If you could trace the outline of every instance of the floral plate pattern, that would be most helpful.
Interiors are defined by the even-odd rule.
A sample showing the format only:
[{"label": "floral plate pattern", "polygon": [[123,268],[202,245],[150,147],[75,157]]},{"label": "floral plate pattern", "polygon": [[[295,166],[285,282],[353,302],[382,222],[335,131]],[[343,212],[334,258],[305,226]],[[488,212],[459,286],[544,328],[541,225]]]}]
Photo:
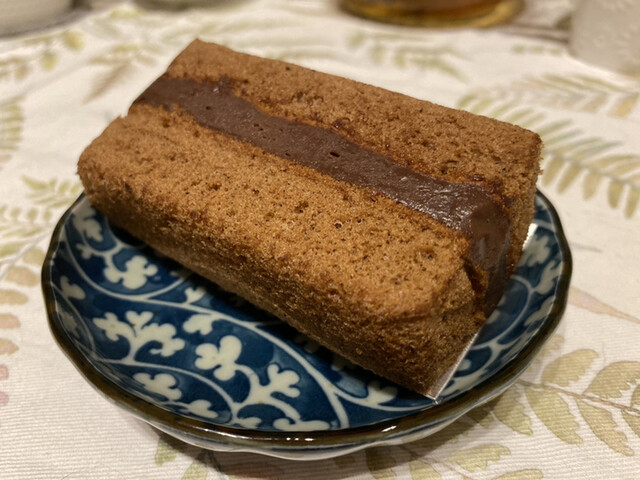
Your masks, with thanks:
[{"label": "floral plate pattern", "polygon": [[490,317],[437,402],[408,391],[359,368],[323,348],[271,316],[188,271],[117,228],[93,208],[84,195],[65,213],[55,230],[43,269],[43,287],[51,330],[64,351],[93,387],[122,407],[160,429],[187,442],[209,449],[247,451],[294,459],[316,459],[337,456],[373,445],[401,443],[421,438],[439,430],[475,406],[481,405],[505,390],[523,372],[557,326],[565,306],[571,270],[571,255],[556,212],[543,194],[538,194],[532,231],[519,265],[496,311]]}]

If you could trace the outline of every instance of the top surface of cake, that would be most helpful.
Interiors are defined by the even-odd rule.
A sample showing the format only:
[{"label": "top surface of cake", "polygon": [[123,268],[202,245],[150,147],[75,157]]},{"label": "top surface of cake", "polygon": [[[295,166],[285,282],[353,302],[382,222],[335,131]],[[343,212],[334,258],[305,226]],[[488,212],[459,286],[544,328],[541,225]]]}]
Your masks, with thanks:
[{"label": "top surface of cake", "polygon": [[[134,104],[125,118],[116,120],[82,155],[79,171],[92,202],[123,227],[202,274],[285,319],[309,335],[360,364],[422,392],[443,370],[426,364],[421,350],[430,350],[445,370],[482,321],[488,285],[503,256],[502,271],[510,272],[518,258],[533,211],[540,145],[537,135],[514,126],[443,107],[367,85],[280,62],[239,54],[222,47],[195,41]],[[386,354],[397,359],[398,367],[386,368],[374,357]],[[491,245],[502,224],[502,244]],[[433,369],[413,382],[417,369]],[[475,237],[468,226],[483,231]]]}]

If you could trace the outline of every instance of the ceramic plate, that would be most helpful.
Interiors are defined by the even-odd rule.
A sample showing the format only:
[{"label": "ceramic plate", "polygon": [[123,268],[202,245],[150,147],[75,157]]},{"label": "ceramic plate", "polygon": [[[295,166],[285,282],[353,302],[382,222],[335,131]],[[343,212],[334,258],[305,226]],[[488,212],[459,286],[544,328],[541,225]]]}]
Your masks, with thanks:
[{"label": "ceramic plate", "polygon": [[557,326],[566,302],[571,266],[570,253],[557,216],[549,201],[538,193],[535,220],[522,259],[496,311],[487,322],[437,402],[418,395],[356,367],[304,337],[275,318],[198,277],[118,229],[81,197],[63,216],[54,233],[43,270],[43,286],[51,330],[65,353],[93,386],[117,404],[160,429],[187,442],[209,449],[251,451],[285,458],[312,459],[332,457],[377,444],[394,444],[425,437],[502,392],[523,372]]}]

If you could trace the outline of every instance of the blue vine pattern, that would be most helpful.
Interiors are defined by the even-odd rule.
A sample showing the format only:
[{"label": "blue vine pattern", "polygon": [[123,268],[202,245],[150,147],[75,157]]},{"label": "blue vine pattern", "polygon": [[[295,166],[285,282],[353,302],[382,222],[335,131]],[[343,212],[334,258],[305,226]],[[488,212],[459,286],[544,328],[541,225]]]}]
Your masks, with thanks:
[{"label": "blue vine pattern", "polygon": [[[49,265],[57,318],[69,338],[82,353],[88,363],[105,378],[150,403],[174,413],[218,425],[261,431],[320,431],[360,427],[406,416],[432,407],[435,403],[359,368],[316,344],[275,318],[188,271],[112,225],[83,198],[71,209],[56,241]],[[545,321],[553,305],[564,261],[553,219],[545,202],[538,196],[532,232],[519,265],[496,311],[488,320],[437,402],[443,403],[490,379],[524,348]]]}]

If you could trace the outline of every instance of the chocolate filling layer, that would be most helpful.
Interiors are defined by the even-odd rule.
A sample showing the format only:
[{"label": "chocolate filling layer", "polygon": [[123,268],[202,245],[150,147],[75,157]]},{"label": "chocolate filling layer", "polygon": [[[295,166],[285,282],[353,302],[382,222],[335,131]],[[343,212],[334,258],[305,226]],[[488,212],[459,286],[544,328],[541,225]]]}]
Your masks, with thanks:
[{"label": "chocolate filling layer", "polygon": [[393,161],[391,157],[382,155],[355,143],[329,130],[266,114],[249,102],[234,95],[230,79],[224,77],[218,82],[205,84],[186,79],[160,77],[135,102],[172,109],[177,105],[203,126],[256,146],[268,152],[314,169],[338,180],[369,188],[415,210],[426,214],[447,226],[461,231],[472,243],[471,261],[489,274],[489,284],[484,300],[484,310],[487,315],[495,308],[504,290],[507,252],[509,245],[509,222],[499,205],[480,187],[474,184],[450,182],[420,173]]}]

